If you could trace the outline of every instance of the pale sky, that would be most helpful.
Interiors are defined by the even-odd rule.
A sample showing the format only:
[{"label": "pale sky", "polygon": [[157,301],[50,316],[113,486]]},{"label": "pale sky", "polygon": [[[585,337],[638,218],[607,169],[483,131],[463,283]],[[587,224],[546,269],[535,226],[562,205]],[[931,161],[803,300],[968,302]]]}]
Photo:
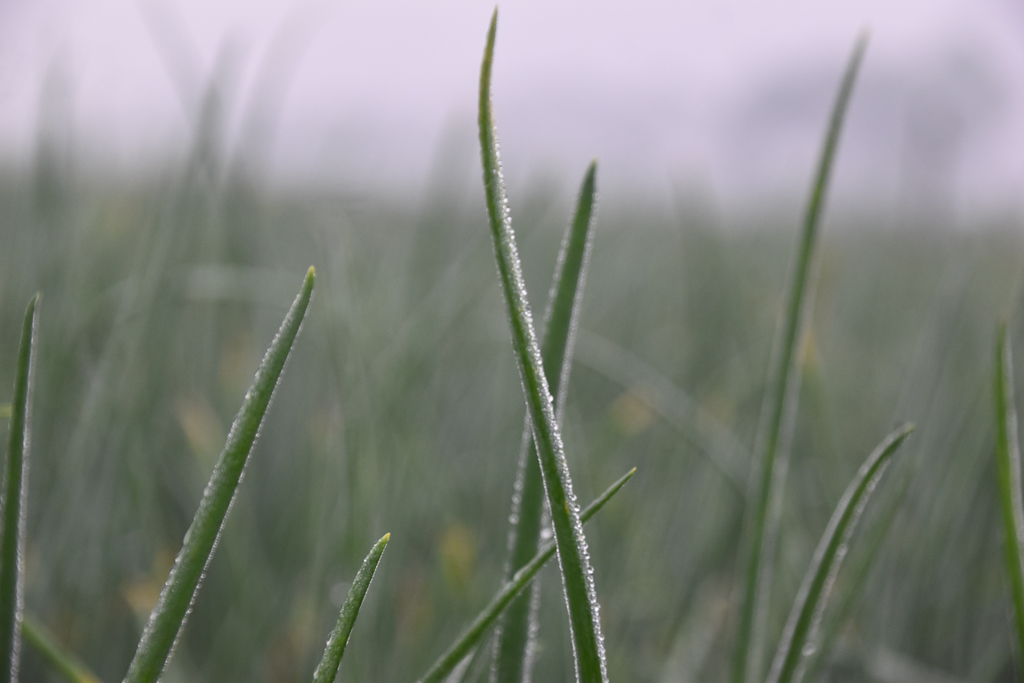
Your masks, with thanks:
[{"label": "pale sky", "polygon": [[[691,1],[511,0],[501,4],[494,79],[495,114],[510,183],[551,174],[573,187],[589,159],[599,157],[605,187],[662,192],[693,183],[725,199],[793,194],[806,188],[829,105],[857,31],[870,26],[871,40],[837,169],[837,194],[890,199],[902,192],[940,192],[964,207],[1015,202],[1024,195],[1024,5],[1021,0],[741,0]],[[288,183],[315,182],[370,189],[384,183],[422,184],[444,143],[464,152],[475,175],[474,112],[479,63],[493,2],[454,0],[426,2],[291,2],[280,0],[0,0],[0,160],[29,163],[42,121],[70,128],[77,155],[128,170],[158,157],[183,153],[206,84],[214,73],[223,85],[227,149],[259,149],[268,175]],[[48,99],[59,104],[44,116],[39,103]]]}]

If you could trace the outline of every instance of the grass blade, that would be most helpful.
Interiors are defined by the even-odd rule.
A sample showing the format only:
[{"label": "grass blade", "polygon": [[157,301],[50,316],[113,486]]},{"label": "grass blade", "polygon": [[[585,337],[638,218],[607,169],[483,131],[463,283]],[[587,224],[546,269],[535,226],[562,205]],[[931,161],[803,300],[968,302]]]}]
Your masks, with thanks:
[{"label": "grass blade", "polygon": [[805,330],[812,295],[812,268],[824,201],[843,121],[866,46],[867,36],[863,33],[857,40],[836,97],[804,221],[785,311],[776,334],[762,414],[752,483],[757,489],[749,499],[753,504],[747,513],[746,551],[748,555],[746,565],[733,672],[733,683],[743,683],[760,678],[764,626],[770,594],[772,564],[788,458],[788,445],[795,417],[799,382],[798,349]]},{"label": "grass blade", "polygon": [[[573,343],[590,252],[596,188],[596,162],[592,162],[587,170],[580,191],[574,216],[566,230],[552,282],[541,354],[546,375],[551,381],[550,391],[556,396],[556,415],[560,416],[563,410],[572,358]],[[524,429],[524,438],[513,499],[512,524],[509,536],[509,555],[504,577],[506,581],[532,558],[539,546],[543,519],[544,484],[528,417]],[[530,665],[531,640],[536,633],[534,612],[540,602],[527,592],[515,599],[503,614],[499,623],[491,683],[521,683]],[[539,589],[539,582],[534,582],[533,593]]]},{"label": "grass blade", "polygon": [[486,200],[501,285],[507,306],[515,351],[537,449],[553,523],[574,648],[577,681],[584,683],[607,680],[596,593],[586,544],[547,379],[545,375],[523,280],[504,189],[490,99],[490,86],[497,15],[496,9],[490,25],[481,72],[479,102],[479,128]]},{"label": "grass blade", "polygon": [[[506,582],[486,607],[474,620],[463,633],[420,679],[418,683],[440,683],[477,644],[511,601],[527,586],[536,574],[556,553],[555,543],[547,543],[542,550],[535,555],[533,559],[516,572],[510,581]],[[581,522],[587,522],[613,497],[636,472],[635,467],[611,486],[580,513]]]},{"label": "grass blade", "polygon": [[374,546],[363,562],[354,579],[340,613],[337,624],[330,634],[323,657],[313,675],[313,683],[333,683],[359,610],[380,559],[391,535],[386,533]]},{"label": "grass blade", "polygon": [[18,680],[20,645],[20,630],[23,606],[23,561],[27,483],[27,463],[31,435],[30,424],[37,330],[38,293],[29,302],[25,315],[17,360],[9,426],[9,447],[4,476],[4,491],[1,521],[3,534],[0,550],[0,681],[7,683]]},{"label": "grass blade", "polygon": [[0,404],[0,419],[7,418],[11,418],[11,404],[7,403],[8,404]]},{"label": "grass blade", "polygon": [[1018,437],[1017,414],[1014,394],[1012,360],[1006,326],[1002,325],[997,333],[996,360],[994,379],[997,436],[996,451],[1002,512],[1006,537],[1006,557],[1021,653],[1024,653],[1024,501],[1022,495],[1021,459]]},{"label": "grass blade", "polygon": [[244,468],[270,401],[309,304],[314,282],[314,269],[310,267],[300,291],[258,369],[253,382],[233,423],[224,448],[216,464],[195,516],[184,538],[182,547],[150,618],[125,678],[125,683],[154,683],[161,674],[193,601],[203,574],[209,562]]},{"label": "grass blade", "polygon": [[812,652],[805,649],[814,636],[837,573],[846,554],[847,545],[871,495],[885,471],[893,455],[914,427],[908,424],[892,432],[867,458],[843,494],[816,548],[786,623],[780,643],[768,677],[768,683],[798,683],[802,679],[807,658]]},{"label": "grass blade", "polygon": [[25,640],[30,644],[59,672],[71,683],[100,683],[98,677],[94,674],[79,660],[73,655],[65,651],[43,625],[37,621],[29,614],[24,614],[22,625],[22,632]]}]

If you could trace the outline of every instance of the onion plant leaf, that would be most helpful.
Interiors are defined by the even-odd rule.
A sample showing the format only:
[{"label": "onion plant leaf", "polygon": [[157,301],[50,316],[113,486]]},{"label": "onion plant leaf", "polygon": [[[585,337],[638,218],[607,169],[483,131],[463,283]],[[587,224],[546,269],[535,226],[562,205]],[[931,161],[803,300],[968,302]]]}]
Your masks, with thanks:
[{"label": "onion plant leaf", "polygon": [[1002,324],[997,335],[994,383],[996,414],[996,451],[1002,512],[1006,537],[1006,559],[1021,651],[1024,652],[1024,502],[1022,494],[1021,458],[1018,437],[1017,414],[1014,393],[1012,359],[1006,326]]},{"label": "onion plant leaf", "polygon": [[24,319],[16,365],[9,426],[9,445],[4,477],[4,492],[0,523],[3,535],[0,547],[0,682],[11,683],[18,680],[21,626],[23,607],[23,564],[27,486],[27,470],[31,433],[30,424],[37,336],[37,304],[40,297],[37,293],[29,302]]},{"label": "onion plant leaf", "polygon": [[330,683],[334,681],[352,629],[364,597],[372,579],[378,563],[390,538],[390,534],[385,534],[374,546],[363,562],[354,579],[340,613],[337,624],[330,634],[322,659],[313,674],[313,683]]},{"label": "onion plant leaf", "polygon": [[551,395],[545,374],[524,284],[504,188],[490,98],[490,87],[497,14],[496,9],[490,25],[481,72],[478,118],[486,201],[501,285],[508,311],[514,349],[526,399],[551,514],[567,606],[575,658],[576,676],[579,683],[606,682],[607,676],[596,594],[588,552]]},{"label": "onion plant leaf", "polygon": [[844,492],[816,548],[791,610],[767,679],[768,683],[798,683],[802,680],[808,658],[813,652],[813,641],[838,571],[846,554],[849,541],[872,493],[883,475],[895,452],[914,428],[908,424],[897,429],[884,439],[868,457]]},{"label": "onion plant leaf", "polygon": [[[459,663],[483,638],[490,627],[514,598],[528,585],[537,573],[551,557],[556,554],[556,545],[548,542],[535,556],[506,582],[485,608],[466,629],[463,633],[431,667],[418,683],[441,683]],[[635,467],[610,486],[610,487],[581,512],[580,517],[582,523],[589,521],[624,485],[637,472]]]},{"label": "onion plant leaf", "polygon": [[59,672],[71,683],[100,683],[99,678],[86,667],[78,658],[64,650],[46,628],[29,614],[25,612],[22,623],[22,631],[25,641],[31,645]]},{"label": "onion plant leaf", "polygon": [[[550,389],[556,398],[556,416],[561,419],[572,361],[572,351],[589,256],[594,218],[596,162],[591,162],[582,183],[574,215],[565,232],[550,290],[541,355],[546,376],[550,378]],[[544,485],[528,416],[525,424],[512,508],[508,559],[506,563],[504,581],[508,580],[533,557],[539,546],[544,514]],[[536,612],[540,597],[525,593],[516,598],[502,615],[499,623],[491,679],[492,683],[521,683],[530,665],[529,657],[536,632]],[[533,583],[532,593],[537,593],[540,583]]]},{"label": "onion plant leaf", "polygon": [[744,550],[747,554],[733,667],[733,683],[746,683],[761,678],[763,634],[770,594],[772,566],[788,460],[788,448],[796,413],[800,375],[797,358],[813,296],[813,268],[823,207],[843,121],[866,46],[867,34],[862,34],[857,40],[842,80],[832,111],[804,220],[784,313],[780,319],[773,347],[755,454],[750,505],[746,513]]},{"label": "onion plant leaf", "polygon": [[226,444],[217,462],[193,520],[184,538],[182,547],[149,620],[125,678],[125,683],[154,683],[161,675],[197,592],[201,579],[210,560],[248,458],[286,361],[300,328],[311,298],[315,275],[312,266],[307,273],[301,289],[264,357],[228,435]]}]

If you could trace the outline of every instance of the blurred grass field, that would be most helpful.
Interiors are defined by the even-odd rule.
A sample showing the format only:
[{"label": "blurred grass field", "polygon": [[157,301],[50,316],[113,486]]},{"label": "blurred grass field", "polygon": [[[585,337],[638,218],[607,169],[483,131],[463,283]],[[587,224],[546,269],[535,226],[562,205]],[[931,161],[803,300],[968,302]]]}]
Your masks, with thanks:
[{"label": "blurred grass field", "polygon": [[[478,187],[439,171],[419,198],[272,188],[220,165],[200,147],[184,164],[117,181],[63,170],[41,156],[35,171],[8,170],[0,180],[0,403],[8,402],[23,305],[36,290],[42,294],[29,492],[26,606],[106,682],[121,679],[246,387],[308,265],[318,270],[314,301],[191,616],[164,681],[308,681],[353,575],[368,547],[386,531],[393,535],[353,634],[339,681],[404,681],[419,676],[499,587],[524,410]],[[773,647],[817,539],[845,486],[868,452],[895,424],[910,419],[919,425],[856,536],[825,620],[835,646],[818,671],[822,681],[1011,680],[1021,675],[1020,653],[1014,652],[994,462],[990,381],[995,325],[1004,316],[1015,338],[1024,339],[1018,308],[1024,255],[1019,218],[940,224],[849,206],[828,212],[784,513],[768,646]],[[766,206],[726,222],[685,192],[671,210],[619,196],[601,204],[565,419],[565,441],[578,495],[585,503],[634,465],[638,475],[587,527],[613,681],[719,681],[727,676],[736,563],[749,452],[757,425],[771,340],[795,241],[799,203]],[[534,309],[541,310],[577,179],[512,186],[512,209]],[[571,680],[572,656],[557,569],[546,568],[536,681]],[[24,680],[57,680],[27,646]]]}]

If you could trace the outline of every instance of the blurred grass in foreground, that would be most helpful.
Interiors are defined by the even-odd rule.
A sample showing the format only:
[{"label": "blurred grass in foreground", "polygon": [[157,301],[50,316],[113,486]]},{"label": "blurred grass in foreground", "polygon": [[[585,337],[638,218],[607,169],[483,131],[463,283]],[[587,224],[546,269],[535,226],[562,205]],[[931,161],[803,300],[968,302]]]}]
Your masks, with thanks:
[{"label": "blurred grass in foreground", "polygon": [[[509,483],[514,479],[524,411],[478,190],[436,178],[422,200],[267,190],[233,173],[199,162],[147,178],[108,184],[56,174],[6,174],[0,184],[0,391],[9,392],[24,300],[42,291],[27,534],[26,607],[106,682],[120,680],[247,385],[308,264],[319,272],[318,292],[201,591],[165,681],[308,681],[354,574],[368,548],[387,530],[393,536],[342,662],[341,680],[413,681],[454,638],[499,587],[505,553]],[[993,321],[1007,315],[1014,338],[1024,338],[1016,311],[1023,248],[1018,225],[979,225],[967,233],[933,225],[881,227],[871,219],[833,209],[824,231],[811,340],[802,351],[803,381],[767,638],[775,643],[815,543],[863,455],[898,422],[913,420],[919,429],[866,514],[855,542],[824,625],[836,633],[836,650],[822,670],[829,679],[895,680],[907,671],[982,682],[1011,676],[1013,656],[995,471],[989,382]],[[563,432],[578,496],[589,501],[628,468],[638,466],[634,481],[586,529],[602,591],[602,617],[612,681],[722,680],[727,676],[733,576],[742,511],[740,493],[685,428],[660,416],[687,413],[672,401],[688,400],[750,449],[759,413],[771,337],[795,237],[795,213],[767,211],[727,228],[683,200],[674,215],[623,201],[601,205]],[[515,194],[513,205],[529,292],[545,293],[576,180]],[[536,680],[569,680],[572,663],[558,578],[545,579]],[[24,649],[25,679],[55,681],[30,647]],[[842,623],[828,623],[856,582],[858,565],[869,567]]]}]

